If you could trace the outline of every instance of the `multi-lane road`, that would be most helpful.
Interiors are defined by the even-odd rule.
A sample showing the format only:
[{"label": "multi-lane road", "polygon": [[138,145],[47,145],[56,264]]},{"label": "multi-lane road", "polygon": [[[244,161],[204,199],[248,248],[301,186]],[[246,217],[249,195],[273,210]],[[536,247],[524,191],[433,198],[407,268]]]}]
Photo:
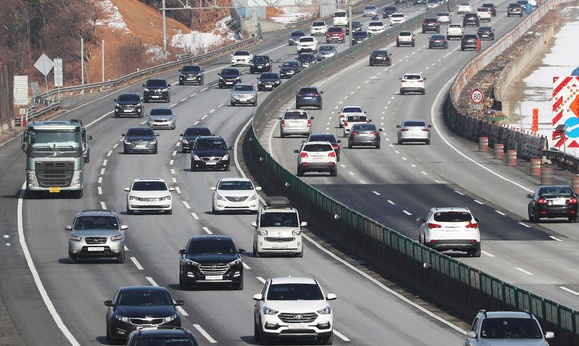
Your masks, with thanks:
[{"label": "multi-lane road", "polygon": [[[335,312],[335,344],[380,345],[460,344],[464,334],[460,327],[444,321],[393,292],[339,257],[308,240],[303,258],[254,258],[251,254],[253,215],[212,215],[210,187],[221,177],[244,174],[233,167],[230,172],[190,172],[188,154],[179,153],[179,135],[186,127],[198,124],[209,127],[233,146],[252,116],[254,107],[229,107],[229,91],[216,87],[217,73],[229,62],[225,59],[205,65],[205,86],[178,86],[176,72],[165,75],[173,85],[170,105],[178,115],[177,130],[160,131],[158,155],[123,155],[120,135],[130,126],[141,125],[142,119],[113,118],[113,99],[121,92],[142,92],[138,85],[97,97],[79,97],[80,104],[61,118],[82,118],[92,136],[91,163],[86,166],[87,182],[84,199],[22,199],[24,156],[15,140],[0,148],[2,160],[2,209],[4,249],[0,254],[1,296],[21,336],[28,345],[106,344],[104,300],[111,299],[118,287],[126,285],[161,285],[169,288],[174,299],[183,299],[183,326],[193,331],[202,345],[253,344],[252,296],[259,291],[265,278],[277,276],[315,276],[327,292],[336,293],[339,299],[331,303]],[[573,253],[572,226],[549,222],[536,227],[523,221],[526,214],[524,194],[535,186],[522,174],[513,173],[484,156],[468,150],[472,145],[447,132],[440,120],[440,102],[453,76],[476,52],[461,52],[454,40],[448,50],[427,50],[427,34],[417,34],[417,47],[390,47],[394,62],[392,67],[369,67],[364,60],[316,84],[324,91],[324,109],[311,111],[315,116],[314,131],[340,134],[336,114],[344,104],[362,105],[383,129],[383,149],[343,149],[339,177],[308,176],[304,179],[366,214],[407,235],[416,236],[418,224],[414,221],[432,206],[447,205],[469,206],[482,221],[483,253],[481,259],[459,258],[466,262],[513,283],[571,305],[575,296],[557,286],[579,291],[570,283],[579,282],[571,269],[576,257]],[[190,236],[210,233],[228,234],[239,247],[250,251],[244,256],[246,274],[244,291],[208,290],[182,291],[178,286],[178,253]],[[102,261],[68,264],[65,227],[77,212],[84,209],[109,209],[120,213],[123,223],[128,224],[127,261],[123,264]],[[125,215],[125,188],[135,177],[162,177],[176,188],[173,214]],[[432,145],[396,146],[394,125],[409,117],[427,118],[434,125]],[[304,138],[280,139],[274,122],[272,132],[264,134],[275,156],[290,169],[295,169],[295,150]],[[280,34],[251,49],[253,53],[268,54],[277,62],[295,59],[295,47],[287,46],[287,38]],[[427,95],[398,95],[399,77],[405,72],[421,71],[427,78]],[[504,3],[493,23],[498,37],[518,22],[518,18],[506,18]],[[250,75],[244,67],[243,82],[255,82],[257,75]],[[424,10],[417,6],[402,9],[409,16]],[[260,102],[268,93],[259,92]],[[279,109],[293,106],[290,101]]]}]

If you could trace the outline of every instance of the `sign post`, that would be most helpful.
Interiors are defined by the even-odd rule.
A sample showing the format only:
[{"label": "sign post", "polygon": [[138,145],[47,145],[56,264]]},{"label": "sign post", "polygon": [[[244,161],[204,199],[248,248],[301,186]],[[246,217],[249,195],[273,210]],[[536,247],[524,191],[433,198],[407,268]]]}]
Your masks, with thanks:
[{"label": "sign post", "polygon": [[478,117],[481,118],[480,113],[482,109],[482,104],[484,100],[484,94],[481,89],[476,88],[471,91],[470,98],[472,105],[471,103],[471,108],[476,109],[478,114]]}]

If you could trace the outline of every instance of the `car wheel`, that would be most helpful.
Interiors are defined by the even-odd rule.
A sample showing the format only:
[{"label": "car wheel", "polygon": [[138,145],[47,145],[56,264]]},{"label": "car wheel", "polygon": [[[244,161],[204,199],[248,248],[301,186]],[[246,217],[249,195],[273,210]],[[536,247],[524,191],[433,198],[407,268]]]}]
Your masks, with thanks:
[{"label": "car wheel", "polygon": [[116,261],[117,259],[117,263],[121,263],[121,264],[125,262],[125,252],[124,250],[117,256]]},{"label": "car wheel", "polygon": [[183,278],[182,274],[180,272],[179,277],[179,287],[182,289],[188,289],[190,287],[185,281]]},{"label": "car wheel", "polygon": [[380,149],[380,144],[377,144],[375,147],[375,149]]},{"label": "car wheel", "polygon": [[77,258],[69,253],[68,258],[68,262],[71,264],[73,264],[77,263]]},{"label": "car wheel", "polygon": [[195,165],[191,164],[190,170],[193,172],[194,171],[196,171],[196,169]]},{"label": "car wheel", "polygon": [[576,222],[578,217],[577,215],[572,215],[574,216],[569,216],[569,218],[568,218],[570,223],[574,223]]},{"label": "car wheel", "polygon": [[303,258],[303,251],[302,251],[298,253],[297,252],[296,257],[301,258]]},{"label": "car wheel", "polygon": [[330,335],[320,341],[324,345],[332,345],[333,343],[333,331]]},{"label": "car wheel", "polygon": [[348,143],[348,149],[352,149],[353,147],[354,146],[350,143]]},{"label": "car wheel", "polygon": [[127,214],[129,215],[134,213],[129,207],[127,204],[126,210],[126,214]]},{"label": "car wheel", "polygon": [[240,282],[233,285],[233,288],[237,290],[243,290],[244,284],[243,277],[242,277]]},{"label": "car wheel", "polygon": [[233,107],[237,105],[233,102],[230,103],[230,105]]},{"label": "car wheel", "polygon": [[118,118],[119,116],[118,112],[117,114],[116,112],[114,115],[115,118]]},{"label": "car wheel", "polygon": [[172,209],[168,210],[165,210],[164,213],[167,214],[171,215],[172,213]]},{"label": "car wheel", "polygon": [[330,176],[335,176],[333,177],[337,176],[337,168],[336,168],[330,172]]},{"label": "car wheel", "polygon": [[257,101],[256,101],[254,102],[253,103],[254,108],[256,105],[257,107]]},{"label": "car wheel", "polygon": [[297,176],[300,177],[304,175],[304,172],[300,169],[298,168],[297,172]]},{"label": "car wheel", "polygon": [[400,47],[400,45],[397,41],[396,46],[396,47]]},{"label": "car wheel", "polygon": [[425,90],[422,90],[421,94],[424,95],[425,95]]},{"label": "car wheel", "polygon": [[398,144],[401,145],[403,144],[403,141],[400,139],[398,139]]},{"label": "car wheel", "polygon": [[468,254],[472,257],[480,257],[481,255],[481,248],[479,247],[475,249],[469,251]]}]

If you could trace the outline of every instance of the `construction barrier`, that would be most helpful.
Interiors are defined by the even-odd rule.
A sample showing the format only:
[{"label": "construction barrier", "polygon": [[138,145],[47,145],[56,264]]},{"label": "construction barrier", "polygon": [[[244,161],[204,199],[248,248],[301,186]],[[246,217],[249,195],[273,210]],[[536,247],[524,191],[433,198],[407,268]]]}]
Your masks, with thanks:
[{"label": "construction barrier", "polygon": [[541,185],[548,185],[553,184],[553,167],[550,165],[546,165],[542,167],[541,174]]},{"label": "construction barrier", "polygon": [[496,143],[494,146],[494,158],[502,160],[504,157],[504,144],[500,143]]},{"label": "construction barrier", "polygon": [[487,137],[479,137],[479,151],[484,152],[488,152],[489,146],[489,138]]},{"label": "construction barrier", "polygon": [[530,175],[533,176],[540,176],[541,174],[541,159],[537,158],[534,158],[530,160]]},{"label": "construction barrier", "polygon": [[510,166],[517,166],[517,150],[515,149],[510,149],[508,150],[507,151],[507,165]]}]

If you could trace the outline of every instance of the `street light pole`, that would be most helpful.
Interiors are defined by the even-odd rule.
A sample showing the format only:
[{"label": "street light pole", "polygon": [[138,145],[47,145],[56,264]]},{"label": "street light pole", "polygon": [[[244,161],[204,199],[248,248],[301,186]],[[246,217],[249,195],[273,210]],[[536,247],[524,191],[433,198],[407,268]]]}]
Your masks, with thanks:
[{"label": "street light pole", "polygon": [[348,31],[350,36],[348,46],[352,46],[352,34],[353,36],[352,29],[352,9],[351,0],[348,0]]},{"label": "street light pole", "polygon": [[167,46],[166,27],[166,7],[165,0],[163,0],[162,3],[162,15],[163,35],[163,62],[166,62],[167,56]]}]

